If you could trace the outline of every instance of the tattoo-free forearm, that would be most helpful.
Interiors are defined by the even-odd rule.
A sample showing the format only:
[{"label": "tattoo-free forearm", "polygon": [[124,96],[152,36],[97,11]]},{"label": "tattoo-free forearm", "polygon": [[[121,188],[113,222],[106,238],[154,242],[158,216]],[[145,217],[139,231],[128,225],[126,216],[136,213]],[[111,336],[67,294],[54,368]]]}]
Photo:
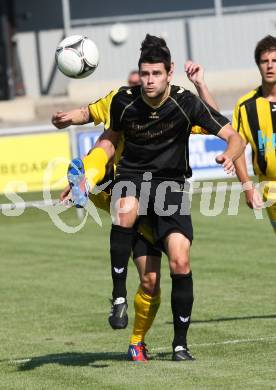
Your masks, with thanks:
[{"label": "tattoo-free forearm", "polygon": [[239,180],[242,184],[248,183],[252,183],[249,177],[246,164],[245,153],[242,153],[240,157],[236,159],[234,163],[236,171],[236,174]]},{"label": "tattoo-free forearm", "polygon": [[213,108],[218,111],[219,111],[219,108],[215,100],[211,94],[206,84],[204,83],[199,83],[201,84],[195,83],[195,86],[199,96]]},{"label": "tattoo-free forearm", "polygon": [[238,159],[244,151],[245,147],[245,143],[241,136],[238,133],[234,132],[233,134],[229,136],[227,141],[228,143],[225,153],[234,161]]}]

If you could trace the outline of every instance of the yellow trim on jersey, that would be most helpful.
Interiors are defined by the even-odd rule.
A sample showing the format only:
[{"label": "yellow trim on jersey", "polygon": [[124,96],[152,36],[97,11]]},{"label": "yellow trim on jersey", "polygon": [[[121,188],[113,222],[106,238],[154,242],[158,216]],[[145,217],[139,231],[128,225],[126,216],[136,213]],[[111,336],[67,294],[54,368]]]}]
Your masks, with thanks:
[{"label": "yellow trim on jersey", "polygon": [[199,134],[206,135],[211,134],[208,131],[197,125],[195,126],[193,126],[191,130],[191,133],[194,134]]},{"label": "yellow trim on jersey", "polygon": [[141,88],[141,96],[143,101],[150,107],[154,109],[160,108],[166,101],[169,97],[170,95],[171,87],[172,86],[168,85],[166,90],[162,99],[159,103],[155,104],[155,105],[151,103],[151,101],[145,94]]}]

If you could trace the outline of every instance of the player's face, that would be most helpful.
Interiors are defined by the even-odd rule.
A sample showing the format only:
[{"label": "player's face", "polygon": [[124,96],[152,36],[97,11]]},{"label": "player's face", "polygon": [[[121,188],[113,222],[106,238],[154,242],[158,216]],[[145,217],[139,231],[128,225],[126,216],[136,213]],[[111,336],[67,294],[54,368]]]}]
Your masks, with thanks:
[{"label": "player's face", "polygon": [[259,68],[262,78],[263,82],[270,84],[272,84],[276,83],[276,50],[272,50],[274,51],[267,51],[262,53],[260,59]]},{"label": "player's face", "polygon": [[157,63],[153,64],[149,63],[141,63],[140,68],[140,77],[142,88],[146,96],[150,99],[157,99],[163,96],[166,90],[171,79],[172,73],[172,69],[168,74],[163,63]]}]

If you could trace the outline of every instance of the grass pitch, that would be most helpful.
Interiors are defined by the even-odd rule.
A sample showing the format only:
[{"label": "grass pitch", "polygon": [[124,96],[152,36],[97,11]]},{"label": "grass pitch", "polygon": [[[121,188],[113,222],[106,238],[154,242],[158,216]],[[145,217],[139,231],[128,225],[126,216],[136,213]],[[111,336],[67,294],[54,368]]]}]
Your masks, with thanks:
[{"label": "grass pitch", "polygon": [[[27,210],[19,217],[0,216],[1,251],[0,270],[1,309],[0,322],[0,390],[25,389],[29,390],[48,389],[209,389],[276,389],[276,295],[275,236],[264,212],[264,220],[256,220],[253,213],[241,201],[238,216],[229,216],[225,210],[217,217],[207,217],[200,213],[200,195],[193,197],[193,217],[195,238],[192,249],[192,261],[195,289],[195,300],[192,323],[189,335],[189,345],[197,361],[180,363],[171,361],[172,320],[170,309],[170,279],[166,256],[162,262],[162,303],[153,326],[147,337],[147,341],[152,360],[144,365],[125,361],[133,317],[132,298],[139,283],[134,265],[130,261],[128,283],[129,311],[130,323],[128,329],[114,332],[107,323],[111,285],[110,269],[108,256],[110,219],[102,213],[104,224],[102,229],[89,218],[84,228],[77,234],[65,234],[55,227],[46,213],[35,209]],[[68,210],[61,218],[71,225],[79,224],[74,210]]]}]

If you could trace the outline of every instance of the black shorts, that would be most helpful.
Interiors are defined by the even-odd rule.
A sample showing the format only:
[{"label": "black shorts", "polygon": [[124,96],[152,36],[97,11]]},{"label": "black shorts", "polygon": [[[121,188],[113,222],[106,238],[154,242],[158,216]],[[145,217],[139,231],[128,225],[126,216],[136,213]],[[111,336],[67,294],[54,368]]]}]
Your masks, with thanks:
[{"label": "black shorts", "polygon": [[161,251],[148,241],[139,233],[137,231],[137,233],[134,238],[132,248],[133,255],[133,259],[137,259],[138,257],[145,256],[153,256],[160,257],[160,259],[162,255]]},{"label": "black shorts", "polygon": [[186,183],[177,181],[153,179],[145,182],[141,176],[136,176],[131,179],[128,177],[120,176],[115,179],[112,192],[113,202],[120,198],[128,196],[135,196],[139,201],[139,214],[148,216],[152,224],[155,243],[157,248],[165,251],[164,244],[164,239],[172,232],[181,232],[192,244],[193,236],[193,230],[190,212],[189,185]]},{"label": "black shorts", "polygon": [[111,194],[112,186],[113,188],[114,174],[114,169],[112,169],[107,172],[106,173],[103,179],[98,183],[97,182],[97,186],[100,186],[108,182],[110,183],[106,186],[105,187],[103,191],[107,193],[107,194]]}]

